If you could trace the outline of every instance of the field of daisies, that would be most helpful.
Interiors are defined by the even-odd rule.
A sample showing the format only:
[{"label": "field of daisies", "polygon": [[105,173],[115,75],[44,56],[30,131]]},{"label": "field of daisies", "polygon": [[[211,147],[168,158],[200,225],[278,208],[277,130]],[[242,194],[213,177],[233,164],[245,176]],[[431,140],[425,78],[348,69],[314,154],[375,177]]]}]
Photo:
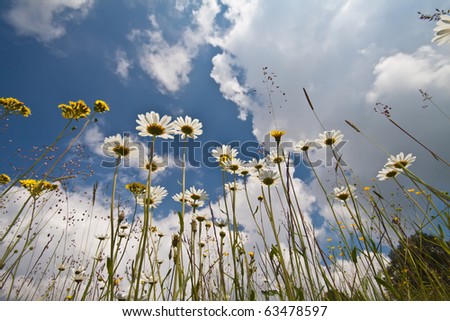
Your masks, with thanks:
[{"label": "field of daisies", "polygon": [[[191,184],[186,158],[187,142],[198,139],[203,133],[201,121],[187,116],[175,118],[152,111],[137,116],[135,132],[149,145],[145,155],[129,136],[118,134],[104,138],[102,149],[114,162],[109,165],[113,177],[106,186],[108,195],[101,193],[96,182],[83,198],[70,193],[70,187],[77,175],[95,176],[93,169],[82,172],[76,158],[83,153],[77,140],[111,106],[99,99],[90,107],[80,99],[58,106],[67,123],[51,144],[35,152],[27,168],[0,174],[0,204],[2,224],[0,228],[0,299],[6,300],[326,300],[450,300],[450,245],[448,241],[450,222],[448,193],[427,184],[425,179],[414,175],[415,156],[408,153],[386,154],[386,162],[372,182],[356,183],[345,168],[345,157],[337,147],[344,138],[340,130],[326,130],[316,138],[297,142],[290,151],[283,147],[284,130],[274,129],[268,134],[275,147],[256,158],[246,159],[233,146],[223,145],[210,150],[223,179],[218,206],[213,208],[207,191]],[[330,234],[325,243],[319,240],[299,190],[298,181],[293,178],[291,164],[294,152],[301,155],[320,186],[334,221],[329,222]],[[154,183],[156,175],[165,169],[167,162],[155,152],[155,143],[172,139],[176,136],[185,144],[181,151],[181,173],[178,193],[169,196],[166,187]],[[32,110],[17,98],[0,98],[1,120],[7,122],[8,117],[28,117]],[[320,177],[309,157],[314,149],[326,149],[334,160],[330,177]],[[170,217],[176,228],[166,233],[153,212],[171,197],[179,207]],[[122,165],[139,156],[144,158],[141,167],[147,179],[123,183],[122,176],[127,168]],[[258,246],[249,246],[247,232],[240,223],[244,218],[251,222],[254,233],[259,239]],[[393,182],[399,192],[396,199],[380,183],[387,180]],[[323,182],[331,178],[341,184],[329,191]],[[439,152],[430,150],[436,160],[448,166],[448,162],[438,156]],[[346,120],[349,129],[365,135],[356,125]],[[383,112],[393,125],[399,126],[390,117],[386,107]],[[413,212],[403,217],[401,206]],[[108,210],[99,212],[99,206]]]}]

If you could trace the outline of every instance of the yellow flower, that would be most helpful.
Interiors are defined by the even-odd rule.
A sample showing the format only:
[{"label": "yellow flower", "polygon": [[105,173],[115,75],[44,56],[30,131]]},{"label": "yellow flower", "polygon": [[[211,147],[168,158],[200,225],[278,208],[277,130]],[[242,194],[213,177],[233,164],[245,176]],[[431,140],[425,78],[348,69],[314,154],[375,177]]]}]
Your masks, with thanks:
[{"label": "yellow flower", "polygon": [[253,259],[254,257],[254,252],[250,251],[249,253],[248,251],[248,255],[251,256],[249,257]]},{"label": "yellow flower", "polygon": [[423,193],[419,191],[418,191],[414,193],[417,195],[421,195]]},{"label": "yellow flower", "polygon": [[359,237],[360,242],[361,241],[364,241],[365,240],[363,236]]},{"label": "yellow flower", "polygon": [[77,120],[80,118],[85,118],[89,115],[91,111],[89,107],[87,106],[83,100],[78,100],[77,102],[71,101],[69,101],[69,105],[63,104],[59,104],[58,108],[62,109],[62,115],[64,118]]},{"label": "yellow flower", "polygon": [[370,189],[370,187],[368,186],[366,186],[362,189],[365,191],[369,191]]},{"label": "yellow flower", "polygon": [[29,179],[25,180],[21,180],[19,181],[22,186],[23,187],[28,190],[31,195],[32,196],[36,198],[45,192],[49,191],[53,191],[57,189],[58,189],[58,185],[50,183],[50,182],[43,180],[39,181],[32,179]]},{"label": "yellow flower", "polygon": [[274,136],[275,141],[278,143],[280,142],[281,138],[285,133],[285,131],[281,130],[272,130],[271,132],[270,130],[270,134],[273,138]]},{"label": "yellow flower", "polygon": [[110,110],[109,105],[108,107],[107,103],[102,100],[96,100],[94,106],[94,111],[99,113],[103,113]]},{"label": "yellow flower", "polygon": [[344,254],[345,253],[341,252],[339,254],[340,257],[344,256]]},{"label": "yellow flower", "polygon": [[333,260],[334,256],[333,258],[333,255],[329,255],[329,259],[332,260]]},{"label": "yellow flower", "polygon": [[328,239],[325,241],[330,242],[332,241],[332,238],[326,238]]},{"label": "yellow flower", "polygon": [[146,189],[146,186],[143,184],[139,182],[132,182],[134,183],[127,184],[125,187],[136,197],[144,193]]},{"label": "yellow flower", "polygon": [[8,175],[4,174],[0,174],[0,185],[4,185],[10,182],[10,177]]},{"label": "yellow flower", "polygon": [[416,190],[413,188],[406,190],[411,193],[412,193]]},{"label": "yellow flower", "polygon": [[30,109],[22,102],[14,98],[11,97],[7,98],[3,97],[1,98],[0,99],[0,104],[4,106],[5,110],[9,113],[18,115],[20,114],[24,116],[24,117],[28,117],[31,113]]}]

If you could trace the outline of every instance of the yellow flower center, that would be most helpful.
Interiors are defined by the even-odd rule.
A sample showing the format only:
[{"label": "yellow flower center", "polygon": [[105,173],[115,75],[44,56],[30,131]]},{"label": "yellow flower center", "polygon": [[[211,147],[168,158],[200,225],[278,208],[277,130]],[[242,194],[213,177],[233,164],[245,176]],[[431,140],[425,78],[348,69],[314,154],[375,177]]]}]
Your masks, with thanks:
[{"label": "yellow flower center", "polygon": [[112,149],[117,155],[122,156],[126,156],[130,153],[130,149],[122,145],[118,145],[120,146],[117,146]]},{"label": "yellow flower center", "polygon": [[267,177],[263,179],[262,182],[263,184],[268,185],[268,186],[273,184],[276,181],[271,177]]},{"label": "yellow flower center", "polygon": [[348,199],[350,195],[346,193],[342,193],[338,195],[337,194],[337,198],[343,201],[347,200]]},{"label": "yellow flower center", "polygon": [[187,125],[185,125],[180,128],[180,129],[183,134],[188,135],[188,136],[193,134],[194,130],[191,126]]},{"label": "yellow flower center", "polygon": [[155,136],[159,136],[164,134],[165,132],[165,128],[159,124],[157,123],[152,123],[147,126],[147,132],[152,135]]},{"label": "yellow flower center", "polygon": [[390,171],[386,173],[386,177],[390,178],[394,177],[399,173],[396,171]]},{"label": "yellow flower center", "polygon": [[408,161],[404,160],[403,160],[396,162],[394,165],[395,168],[403,169],[402,168],[407,166],[408,165]]}]

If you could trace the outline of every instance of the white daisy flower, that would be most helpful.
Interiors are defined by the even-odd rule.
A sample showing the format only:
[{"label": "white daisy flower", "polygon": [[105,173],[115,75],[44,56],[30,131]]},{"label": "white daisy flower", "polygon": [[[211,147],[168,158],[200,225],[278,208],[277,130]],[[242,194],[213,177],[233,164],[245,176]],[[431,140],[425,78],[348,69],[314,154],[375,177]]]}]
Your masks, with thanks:
[{"label": "white daisy flower", "polygon": [[146,197],[146,193],[142,194],[137,197],[137,203],[143,206],[146,204],[150,207],[155,208],[158,206],[167,195],[167,191],[164,187],[158,186],[154,186],[156,187],[150,187],[150,190],[148,198]]},{"label": "white daisy flower", "polygon": [[185,116],[185,118],[181,117],[176,117],[178,118],[174,121],[174,125],[176,132],[176,134],[180,134],[182,139],[186,139],[187,137],[196,139],[197,137],[203,133],[202,127],[202,123],[197,119],[193,119],[189,116]]},{"label": "white daisy flower", "polygon": [[105,152],[105,154],[109,156],[118,158],[119,157],[135,157],[138,152],[138,148],[132,144],[132,142],[128,136],[123,137],[119,134],[104,138],[104,143],[102,148]]},{"label": "white daisy flower", "polygon": [[238,153],[236,149],[228,145],[222,145],[212,150],[212,155],[218,162],[222,164],[224,162],[229,159],[232,159],[236,157]]},{"label": "white daisy flower", "polygon": [[312,148],[313,148],[316,146],[316,142],[305,139],[307,140],[301,140],[297,142],[294,146],[294,151],[297,152],[306,152]]},{"label": "white daisy flower", "polygon": [[261,184],[269,186],[276,184],[277,184],[278,179],[280,179],[280,178],[279,174],[275,171],[271,169],[264,169],[259,173],[258,177],[261,183]]},{"label": "white daisy flower", "polygon": [[140,125],[135,128],[139,131],[139,136],[147,136],[160,137],[164,139],[173,138],[173,134],[176,132],[173,123],[170,123],[171,119],[171,116],[164,115],[162,118],[158,113],[151,111],[153,112],[138,115],[139,120],[135,121]]},{"label": "white daisy flower", "polygon": [[252,171],[252,172],[256,173],[256,174],[266,166],[266,160],[264,159],[258,159],[253,158],[250,162],[249,161],[247,165]]},{"label": "white daisy flower", "polygon": [[204,189],[197,189],[193,186],[189,188],[190,189],[185,191],[185,195],[186,197],[196,201],[204,201],[208,199],[208,195],[205,191]]},{"label": "white daisy flower", "polygon": [[381,181],[386,180],[392,178],[396,176],[400,173],[401,170],[397,169],[394,167],[386,167],[384,168],[378,172],[377,178]]},{"label": "white daisy flower", "polygon": [[335,145],[339,144],[342,140],[343,138],[343,134],[341,134],[340,130],[334,130],[330,131],[326,131],[323,133],[319,134],[319,138],[314,141],[323,147]]},{"label": "white daisy flower", "polygon": [[435,37],[431,40],[439,45],[446,44],[450,44],[450,15],[442,15],[441,14],[440,19],[437,23],[436,27],[433,29],[435,33]]},{"label": "white daisy flower", "polygon": [[103,240],[109,239],[109,235],[105,234],[96,234],[95,237],[100,241],[105,241]]},{"label": "white daisy flower", "polygon": [[164,170],[167,166],[167,160],[166,160],[161,157],[157,155],[154,155],[152,158],[151,165],[149,159],[146,158],[144,161],[144,169],[149,170],[151,169],[152,172],[158,172]]},{"label": "white daisy flower", "polygon": [[356,196],[354,193],[356,189],[354,186],[350,185],[351,186],[343,186],[334,188],[333,193],[334,197],[339,200],[343,202],[350,198],[353,194],[354,199]]},{"label": "white daisy flower", "polygon": [[233,159],[228,159],[223,162],[222,161],[223,167],[224,169],[233,174],[237,173],[242,168],[243,164],[241,160],[237,158],[231,158]]},{"label": "white daisy flower", "polygon": [[411,155],[411,153],[405,156],[403,152],[402,152],[395,156],[391,155],[388,159],[388,161],[385,166],[386,167],[394,167],[398,170],[402,170],[403,168],[407,168],[415,161],[416,157]]},{"label": "white daisy flower", "polygon": [[225,189],[226,191],[230,191],[232,192],[242,190],[243,188],[242,184],[238,183],[239,182],[233,183],[235,182],[224,183]]},{"label": "white daisy flower", "polygon": [[283,152],[282,151],[278,152],[277,151],[273,151],[268,155],[267,156],[267,160],[269,164],[279,164],[284,162],[285,161],[285,157]]}]

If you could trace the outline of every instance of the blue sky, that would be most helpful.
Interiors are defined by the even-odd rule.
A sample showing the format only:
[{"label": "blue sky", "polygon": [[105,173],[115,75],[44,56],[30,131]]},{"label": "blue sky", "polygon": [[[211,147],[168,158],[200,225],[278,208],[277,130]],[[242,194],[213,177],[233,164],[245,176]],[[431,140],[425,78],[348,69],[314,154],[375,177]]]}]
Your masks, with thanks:
[{"label": "blue sky", "polygon": [[[426,152],[391,125],[374,108],[378,101],[392,106],[393,117],[444,158],[450,159],[447,139],[449,132],[448,121],[431,106],[425,107],[418,89],[427,90],[439,106],[448,110],[450,73],[450,46],[432,44],[434,22],[420,21],[417,11],[433,13],[435,8],[446,9],[447,1],[388,0],[290,1],[181,0],[161,1],[126,0],[114,1],[86,0],[13,0],[0,3],[0,39],[3,48],[0,54],[1,85],[0,97],[17,97],[32,109],[32,116],[27,119],[11,117],[1,135],[2,156],[0,172],[9,172],[9,162],[24,162],[13,157],[15,149],[20,148],[26,153],[33,147],[51,143],[65,122],[56,106],[71,100],[83,99],[91,106],[96,99],[104,99],[112,109],[81,139],[91,157],[89,161],[97,173],[95,178],[106,184],[113,171],[100,168],[102,157],[95,151],[106,136],[135,131],[137,114],[153,111],[174,116],[187,115],[200,119],[204,130],[200,142],[260,141],[276,125],[268,109],[268,93],[263,83],[262,67],[277,75],[272,99],[278,129],[286,130],[285,141],[314,138],[323,131],[311,112],[303,95],[302,87],[307,89],[317,112],[327,129],[341,129],[349,142],[341,151],[363,185],[368,184],[386,162],[386,155],[344,124],[344,120],[349,119],[392,154],[403,152],[419,156],[413,168],[441,189],[448,189],[449,175],[448,168],[437,162]],[[308,212],[317,216],[311,218],[319,227],[331,214],[323,207],[324,201],[318,186],[306,169],[298,167],[295,176],[305,179],[296,181]],[[188,185],[204,186],[215,202],[221,181],[220,170],[203,168],[188,170]],[[170,195],[178,191],[179,169],[171,168],[157,182],[167,187]],[[136,170],[124,169],[122,184],[140,177]],[[177,205],[169,200],[159,214],[163,215]],[[325,176],[334,168],[324,166],[317,170]],[[330,190],[339,183],[334,181],[326,181]]]}]

